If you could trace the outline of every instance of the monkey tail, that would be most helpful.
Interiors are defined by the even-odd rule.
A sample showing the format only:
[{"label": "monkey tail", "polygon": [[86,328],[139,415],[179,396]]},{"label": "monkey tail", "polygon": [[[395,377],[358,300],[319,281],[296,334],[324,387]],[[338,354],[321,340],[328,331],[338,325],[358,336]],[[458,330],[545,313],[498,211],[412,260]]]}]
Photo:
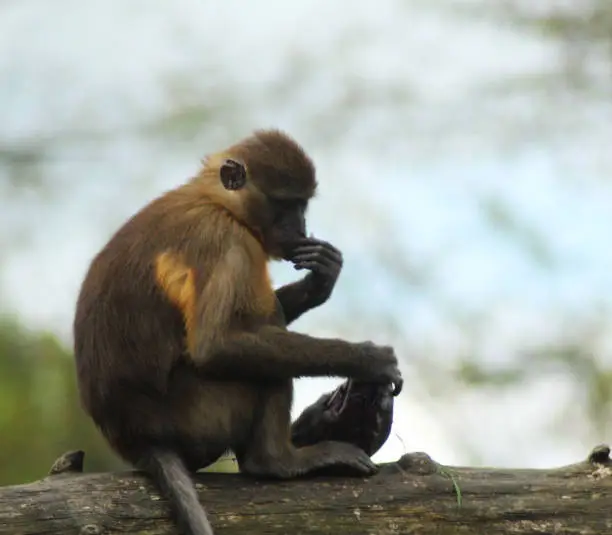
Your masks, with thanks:
[{"label": "monkey tail", "polygon": [[162,492],[169,501],[175,514],[177,523],[184,535],[214,535],[212,528],[205,511],[199,501],[195,486],[188,471],[179,455],[170,450],[155,449],[148,452],[143,468],[150,475],[160,488]]}]

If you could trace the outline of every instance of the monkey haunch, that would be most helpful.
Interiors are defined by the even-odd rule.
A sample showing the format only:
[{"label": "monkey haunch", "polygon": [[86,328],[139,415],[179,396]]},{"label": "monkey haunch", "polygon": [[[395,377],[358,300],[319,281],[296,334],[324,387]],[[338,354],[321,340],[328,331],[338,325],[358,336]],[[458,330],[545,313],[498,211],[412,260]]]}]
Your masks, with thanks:
[{"label": "monkey haunch", "polygon": [[[201,172],[188,182],[152,201],[123,225],[91,263],[79,294],[74,323],[75,354],[78,384],[83,405],[112,447],[125,459],[150,473],[170,500],[184,533],[195,535],[212,534],[204,509],[200,506],[189,472],[209,465],[229,449],[235,453],[241,472],[254,476],[290,478],[332,466],[344,466],[366,476],[377,469],[363,449],[345,442],[324,441],[297,449],[291,442],[290,419],[294,376],[339,376],[395,386],[396,395],[403,385],[393,349],[368,342],[351,343],[338,339],[323,339],[288,331],[286,325],[329,297],[339,271],[338,251],[327,243],[306,237],[305,211],[316,188],[314,164],[296,142],[278,131],[260,131],[206,160]],[[285,259],[310,272],[302,280],[273,291],[266,265],[269,259]]]}]

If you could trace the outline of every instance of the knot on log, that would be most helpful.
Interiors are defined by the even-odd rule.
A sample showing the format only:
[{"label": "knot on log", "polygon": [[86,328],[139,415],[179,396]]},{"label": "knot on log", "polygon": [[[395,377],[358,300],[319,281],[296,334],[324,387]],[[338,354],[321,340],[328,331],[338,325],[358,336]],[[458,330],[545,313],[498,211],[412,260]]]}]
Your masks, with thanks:
[{"label": "knot on log", "polygon": [[65,453],[58,458],[53,464],[49,472],[49,475],[56,475],[66,473],[83,473],[84,451],[80,450],[73,450]]},{"label": "knot on log", "polygon": [[591,452],[588,457],[588,462],[594,464],[609,464],[612,462],[610,458],[610,447],[604,443],[593,448]]},{"label": "knot on log", "polygon": [[423,452],[413,452],[415,453],[404,454],[397,462],[400,468],[411,473],[423,475],[427,475],[435,473],[438,471],[438,466],[436,462],[432,460],[430,456]]}]

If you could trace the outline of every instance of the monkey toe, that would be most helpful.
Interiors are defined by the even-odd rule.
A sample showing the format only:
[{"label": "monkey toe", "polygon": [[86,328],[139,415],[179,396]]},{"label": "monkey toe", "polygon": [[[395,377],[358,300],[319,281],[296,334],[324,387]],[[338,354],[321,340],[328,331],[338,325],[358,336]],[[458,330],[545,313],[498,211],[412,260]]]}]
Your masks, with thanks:
[{"label": "monkey toe", "polygon": [[370,458],[365,451],[358,447],[348,443],[334,443],[333,452],[328,458],[330,465],[343,466],[361,476],[373,475],[378,471],[378,467]]},{"label": "monkey toe", "polygon": [[364,455],[361,458],[357,460],[358,468],[363,475],[374,475],[378,470],[378,466],[372,461],[368,455],[364,451]]},{"label": "monkey toe", "polygon": [[371,476],[377,473],[378,469],[377,465],[374,463],[366,455],[366,458],[357,458],[351,461],[348,461],[344,459],[337,464],[333,465],[327,470],[322,471],[327,475],[336,475],[346,477],[366,477]]},{"label": "monkey toe", "polygon": [[368,476],[373,475],[377,473],[378,469],[377,465],[371,461],[367,462],[363,462],[359,461],[357,466],[355,467],[359,471],[359,475]]}]

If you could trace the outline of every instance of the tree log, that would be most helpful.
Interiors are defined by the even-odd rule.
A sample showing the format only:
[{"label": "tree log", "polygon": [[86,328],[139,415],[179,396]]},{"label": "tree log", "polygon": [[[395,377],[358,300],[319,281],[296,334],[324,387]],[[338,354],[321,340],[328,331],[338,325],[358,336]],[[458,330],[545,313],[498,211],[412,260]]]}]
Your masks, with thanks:
[{"label": "tree log", "polygon": [[[507,469],[440,466],[423,453],[406,454],[398,462],[381,465],[380,473],[368,479],[320,477],[289,481],[256,481],[237,474],[203,473],[196,476],[198,490],[217,535],[260,534],[323,534],[378,535],[408,533],[423,535],[488,534],[612,534],[612,464],[609,447],[601,445],[595,448],[584,462],[553,469]],[[177,534],[165,501],[140,472],[81,474],[84,453],[79,451],[66,454],[56,461],[48,477],[34,483],[0,488],[0,535]]]}]

